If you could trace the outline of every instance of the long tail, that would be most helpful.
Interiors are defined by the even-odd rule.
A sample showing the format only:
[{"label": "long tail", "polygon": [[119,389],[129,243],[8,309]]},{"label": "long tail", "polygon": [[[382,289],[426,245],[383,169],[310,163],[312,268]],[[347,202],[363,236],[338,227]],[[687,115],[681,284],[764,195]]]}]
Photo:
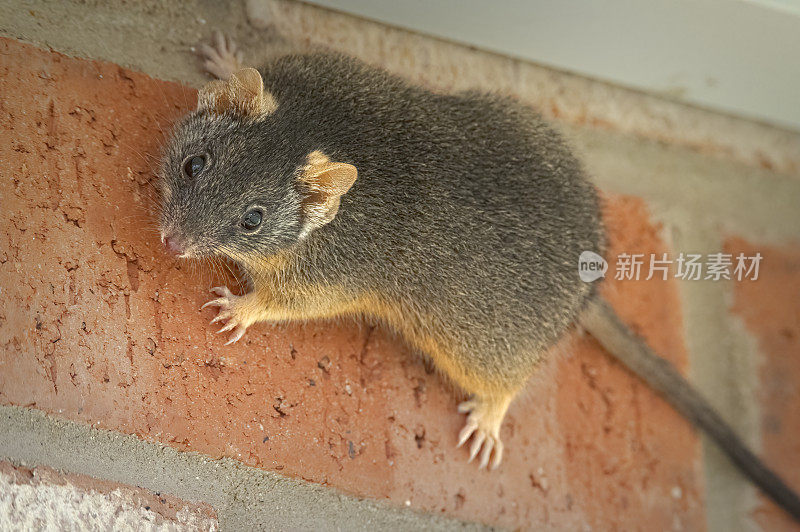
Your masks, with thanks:
[{"label": "long tail", "polygon": [[596,297],[581,319],[581,323],[599,342],[605,349],[664,397],[675,409],[708,435],[728,456],[733,463],[756,485],[779,505],[800,522],[800,497],[785,484],[773,471],[768,468],[750,451],[742,440],[700,394],[677,370],[671,363],[659,356],[626,326],[606,302]]}]

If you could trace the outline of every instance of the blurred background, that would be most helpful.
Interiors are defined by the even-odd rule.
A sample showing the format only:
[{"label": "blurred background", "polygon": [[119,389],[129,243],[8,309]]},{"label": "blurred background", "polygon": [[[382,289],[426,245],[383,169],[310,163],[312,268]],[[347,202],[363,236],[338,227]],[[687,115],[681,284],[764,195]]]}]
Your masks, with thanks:
[{"label": "blurred background", "polygon": [[477,0],[414,0],[399,2],[388,0],[311,0],[316,4],[390,24],[601,80],[796,130],[800,128],[800,0],[685,0],[663,1],[610,0],[595,1],[511,0],[488,2]]}]

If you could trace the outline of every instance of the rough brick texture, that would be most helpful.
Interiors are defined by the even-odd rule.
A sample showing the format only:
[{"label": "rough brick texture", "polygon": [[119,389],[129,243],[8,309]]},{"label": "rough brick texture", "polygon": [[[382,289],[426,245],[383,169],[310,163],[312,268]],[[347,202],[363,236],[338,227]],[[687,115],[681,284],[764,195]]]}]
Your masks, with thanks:
[{"label": "rough brick texture", "polygon": [[[454,445],[464,419],[455,412],[456,399],[435,373],[430,375],[404,343],[380,326],[347,322],[254,326],[240,343],[227,348],[208,323],[214,312],[197,310],[207,299],[212,276],[202,266],[173,260],[162,251],[153,219],[152,165],[164,129],[195,102],[193,91],[103,63],[73,59],[8,40],[0,40],[0,187],[4,212],[0,225],[0,403],[34,407],[56,415],[218,457],[223,456],[360,495],[460,518],[511,527],[630,529],[704,528],[699,441],[686,423],[646,387],[605,356],[593,340],[577,337],[564,343],[512,407],[502,433],[508,451],[502,468],[495,473],[479,472]],[[663,355],[683,367],[686,363],[676,286],[671,282],[640,281],[608,286],[606,292],[621,314]],[[619,250],[648,253],[665,249],[640,200],[613,197],[608,199],[607,218],[614,245]]]},{"label": "rough brick texture", "polygon": [[[729,238],[725,244],[725,252],[735,256],[741,253],[749,257],[761,252],[762,258],[758,281],[734,283],[733,312],[742,318],[749,332],[756,338],[761,358],[758,365],[760,382],[759,395],[762,411],[762,454],[765,460],[776,469],[790,486],[800,490],[800,441],[796,436],[800,431],[800,326],[800,244],[777,246],[756,245],[740,238]],[[757,522],[766,530],[800,530],[800,526],[764,497],[755,515]]]}]

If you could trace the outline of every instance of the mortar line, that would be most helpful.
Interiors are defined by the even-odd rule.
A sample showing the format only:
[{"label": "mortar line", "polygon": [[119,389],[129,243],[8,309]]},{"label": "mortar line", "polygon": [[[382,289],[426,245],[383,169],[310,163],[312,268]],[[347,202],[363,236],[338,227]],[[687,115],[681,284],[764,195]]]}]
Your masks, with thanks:
[{"label": "mortar line", "polygon": [[444,530],[485,530],[485,526],[412,510],[392,507],[382,502],[358,498],[341,493],[334,489],[284,477],[272,472],[247,466],[228,458],[216,460],[193,452],[182,452],[163,445],[140,440],[133,436],[95,428],[50,416],[36,409],[0,405],[0,458],[25,467],[48,466],[63,472],[76,473],[144,488],[156,493],[167,493],[191,502],[206,502],[215,509],[222,530],[346,529],[351,530],[386,530],[409,529]]}]

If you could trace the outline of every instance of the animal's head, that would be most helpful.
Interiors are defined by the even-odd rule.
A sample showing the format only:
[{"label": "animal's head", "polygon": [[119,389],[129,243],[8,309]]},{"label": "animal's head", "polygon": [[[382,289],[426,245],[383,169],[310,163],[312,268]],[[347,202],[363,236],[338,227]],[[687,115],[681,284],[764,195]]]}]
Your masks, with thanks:
[{"label": "animal's head", "polygon": [[212,81],[198,92],[198,108],[177,125],[166,145],[159,174],[161,197],[160,223],[162,239],[170,251],[181,257],[196,258],[223,256],[245,263],[248,257],[269,255],[292,246],[333,219],[337,212],[341,197],[355,182],[357,171],[353,165],[332,161],[320,150],[302,154],[278,134],[272,134],[278,102],[264,89],[261,75],[253,68],[237,71],[228,81]]}]

